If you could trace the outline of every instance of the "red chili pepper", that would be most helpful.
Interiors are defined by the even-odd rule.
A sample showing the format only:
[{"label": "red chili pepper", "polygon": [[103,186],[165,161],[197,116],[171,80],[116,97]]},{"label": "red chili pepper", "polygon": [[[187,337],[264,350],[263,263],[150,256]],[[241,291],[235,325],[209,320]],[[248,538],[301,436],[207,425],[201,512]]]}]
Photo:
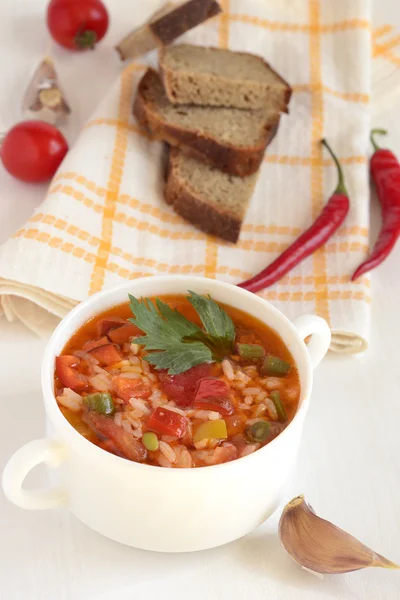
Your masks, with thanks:
[{"label": "red chili pepper", "polygon": [[253,292],[257,292],[270,286],[278,281],[304,259],[312,254],[329,240],[343,222],[349,210],[349,198],[345,185],[341,165],[326,140],[322,140],[322,144],[328,149],[338,169],[338,185],[321,213],[311,227],[307,230],[273,262],[258,274],[238,286]]},{"label": "red chili pepper", "polygon": [[394,154],[389,150],[380,148],[375,141],[374,134],[380,134],[385,135],[387,131],[380,129],[374,129],[371,133],[371,140],[375,151],[370,162],[370,166],[371,174],[375,184],[379,201],[381,206],[382,220],[382,225],[379,235],[370,255],[356,270],[352,276],[352,281],[381,264],[391,252],[400,234],[400,165],[398,160]]}]

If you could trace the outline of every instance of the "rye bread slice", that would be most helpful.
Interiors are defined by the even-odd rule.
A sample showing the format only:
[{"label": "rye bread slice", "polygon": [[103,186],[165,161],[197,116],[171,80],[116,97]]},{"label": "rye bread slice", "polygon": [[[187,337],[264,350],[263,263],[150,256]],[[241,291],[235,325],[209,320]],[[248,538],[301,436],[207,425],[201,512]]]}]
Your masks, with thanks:
[{"label": "rye bread slice", "polygon": [[185,0],[178,3],[172,2],[168,2],[159,9],[141,26],[130,32],[115,48],[120,53],[121,60],[132,59],[148,52],[160,46],[169,44],[181,35],[212,17],[220,13],[222,9],[216,0]]},{"label": "rye bread slice", "polygon": [[279,124],[280,114],[266,109],[250,110],[211,107],[179,106],[171,104],[166,95],[159,74],[150,68],[140,82],[134,105],[134,114],[141,125],[146,126],[155,139],[164,141],[173,146],[177,146],[185,152],[216,167],[225,172],[243,177],[256,172],[261,164],[265,149],[275,135]]},{"label": "rye bread slice", "polygon": [[238,239],[243,220],[258,177],[257,173],[244,178],[226,174],[205,163],[186,155],[177,148],[171,148],[169,155],[169,160],[167,176],[164,194],[167,202],[172,205],[176,212],[204,232],[220,237],[230,242],[236,243]]},{"label": "rye bread slice", "polygon": [[160,54],[160,71],[167,96],[172,104],[191,104],[205,106],[216,106],[252,109],[268,107],[279,112],[287,112],[292,90],[287,82],[279,76],[264,59],[253,54],[222,49],[183,44],[164,48]]}]

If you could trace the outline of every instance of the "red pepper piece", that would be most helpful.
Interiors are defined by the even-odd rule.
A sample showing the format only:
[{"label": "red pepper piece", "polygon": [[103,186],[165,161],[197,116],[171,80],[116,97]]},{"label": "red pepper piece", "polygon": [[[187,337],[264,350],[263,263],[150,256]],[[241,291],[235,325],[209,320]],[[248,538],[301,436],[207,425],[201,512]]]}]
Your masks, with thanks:
[{"label": "red pepper piece", "polygon": [[80,358],[70,355],[57,356],[55,361],[56,367],[56,373],[63,385],[77,392],[82,391],[87,388],[87,382],[81,379],[79,373],[75,369],[75,367],[79,367],[80,363]]},{"label": "red pepper piece", "polygon": [[127,324],[126,320],[119,317],[107,317],[102,319],[98,322],[97,329],[97,333],[98,337],[108,334],[109,331]]},{"label": "red pepper piece", "polygon": [[171,401],[172,399],[178,406],[185,407],[189,406],[193,403],[194,397],[198,382],[202,378],[211,375],[211,371],[212,369],[210,364],[203,364],[193,367],[180,375],[168,375],[167,371],[160,371],[159,374],[160,383],[163,390]]},{"label": "red pepper piece", "polygon": [[232,414],[234,410],[234,406],[229,398],[230,389],[227,383],[221,379],[213,378],[204,378],[199,381],[194,400],[194,407],[199,409],[206,410],[216,411],[226,416]]},{"label": "red pepper piece", "polygon": [[118,345],[122,345],[124,343],[129,341],[131,337],[137,337],[142,335],[142,331],[136,326],[132,324],[127,324],[120,327],[113,329],[108,332],[108,336],[111,341],[112,342]]},{"label": "red pepper piece", "polygon": [[99,339],[89,341],[84,344],[82,348],[83,351],[88,352],[93,349],[97,347],[99,347],[109,343],[108,337],[104,336]]},{"label": "red pepper piece", "polygon": [[108,366],[119,362],[122,360],[123,356],[116,346],[110,343],[95,348],[90,351],[90,355],[99,361],[100,366]]},{"label": "red pepper piece", "polygon": [[97,413],[93,411],[89,411],[82,418],[87,424],[99,437],[111,440],[115,445],[123,456],[128,459],[137,462],[143,462],[147,457],[147,452],[143,445],[122,427],[117,425],[112,418]]},{"label": "red pepper piece", "polygon": [[349,197],[344,182],[343,173],[339,162],[326,141],[321,140],[330,153],[337,167],[339,178],[338,185],[321,213],[310,227],[274,261],[262,271],[250,279],[238,285],[251,292],[257,292],[274,284],[301,262],[325,244],[333,235],[343,222],[349,210]]},{"label": "red pepper piece", "polygon": [[161,435],[166,435],[180,438],[184,436],[186,432],[188,423],[186,418],[184,416],[162,407],[157,407],[150,416],[146,424],[149,429]]},{"label": "red pepper piece", "polygon": [[145,399],[151,395],[151,389],[143,383],[142,379],[127,379],[123,377],[119,376],[115,376],[112,380],[113,389],[116,395],[127,403],[133,397]]},{"label": "red pepper piece", "polygon": [[356,270],[352,276],[352,281],[381,264],[391,252],[400,234],[400,164],[394,153],[386,149],[380,149],[374,138],[374,134],[386,134],[386,130],[374,129],[371,133],[371,140],[375,151],[370,162],[370,169],[373,180],[375,184],[379,201],[381,206],[382,224],[380,232],[370,255]]}]

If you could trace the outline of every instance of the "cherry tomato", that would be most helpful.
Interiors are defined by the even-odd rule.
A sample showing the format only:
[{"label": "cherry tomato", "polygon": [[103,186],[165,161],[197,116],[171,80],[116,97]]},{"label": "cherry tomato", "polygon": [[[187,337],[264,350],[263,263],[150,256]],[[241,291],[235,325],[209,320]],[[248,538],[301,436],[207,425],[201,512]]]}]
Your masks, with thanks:
[{"label": "cherry tomato", "polygon": [[47,13],[47,22],[48,28],[54,40],[67,49],[80,50],[92,48],[103,38],[107,31],[109,22],[108,12],[101,0],[51,0],[48,6]]},{"label": "cherry tomato", "polygon": [[18,124],[9,130],[0,146],[0,157],[6,170],[15,177],[26,182],[40,182],[48,180],[54,175],[68,150],[68,145],[62,133],[55,127],[42,121],[26,121]]}]

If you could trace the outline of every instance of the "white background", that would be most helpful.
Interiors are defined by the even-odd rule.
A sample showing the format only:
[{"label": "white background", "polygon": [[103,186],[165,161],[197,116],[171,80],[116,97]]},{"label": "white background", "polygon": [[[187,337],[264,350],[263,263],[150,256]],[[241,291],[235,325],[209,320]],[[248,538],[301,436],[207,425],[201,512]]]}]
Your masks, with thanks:
[{"label": "white background", "polygon": [[[297,567],[283,551],[276,535],[276,517],[247,537],[220,549],[187,555],[164,555],[134,550],[109,541],[87,529],[65,511],[35,513],[22,511],[8,503],[0,491],[0,600],[124,600],[140,598],[247,600],[269,599],[290,600],[337,598],[344,600],[392,600],[400,598],[400,573],[371,569],[348,575],[318,579]],[[363,356],[348,358],[329,356],[316,373],[314,391],[296,471],[286,499],[303,492],[317,512],[348,530],[377,551],[400,564],[400,311],[400,250],[399,246],[373,277],[372,332],[369,351]],[[8,324],[3,318],[0,322],[0,471],[11,453],[24,443],[44,435],[44,418],[40,392],[39,369],[44,344],[18,324]],[[29,76],[48,47],[43,15],[45,0],[0,0],[0,129],[5,129],[20,119],[19,104]],[[69,101],[75,110],[68,134],[70,141],[120,70],[119,62],[110,49],[127,28],[125,15],[130,14],[133,23],[135,0],[108,0],[114,27],[95,53],[71,54],[52,48]],[[12,180],[0,168],[0,243],[27,219],[43,197],[46,186],[28,186]],[[400,126],[397,104],[375,118],[375,125],[390,128],[388,143],[400,156]],[[373,226],[378,227],[377,207],[373,206]],[[386,0],[389,16],[397,4]],[[101,55],[101,74],[97,70]]]}]

